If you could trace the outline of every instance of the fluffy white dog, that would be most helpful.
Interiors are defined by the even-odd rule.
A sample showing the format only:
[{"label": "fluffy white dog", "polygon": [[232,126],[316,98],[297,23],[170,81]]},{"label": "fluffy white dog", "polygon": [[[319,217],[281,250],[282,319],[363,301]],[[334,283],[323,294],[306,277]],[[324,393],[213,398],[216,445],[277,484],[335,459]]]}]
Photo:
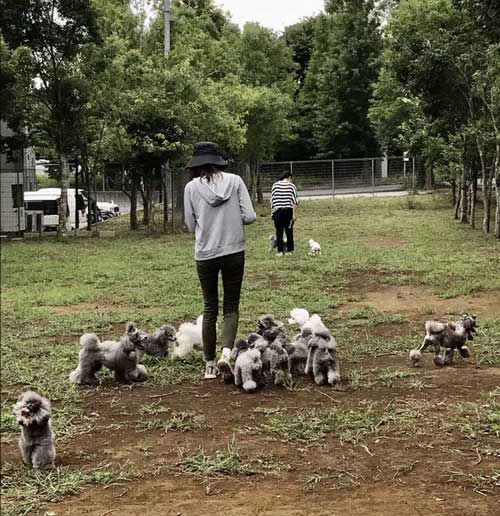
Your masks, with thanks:
[{"label": "fluffy white dog", "polygon": [[309,242],[309,256],[317,256],[321,255],[321,247],[319,243],[312,239],[309,239],[308,244]]},{"label": "fluffy white dog", "polygon": [[53,467],[56,454],[54,443],[54,437],[51,426],[51,408],[49,400],[32,391],[28,391],[21,394],[18,401],[13,408],[13,413],[17,421],[21,428],[21,436],[19,440],[19,446],[24,463],[31,466],[36,469],[49,467]]},{"label": "fluffy white dog", "polygon": [[184,358],[191,354],[194,349],[203,349],[202,330],[203,315],[200,315],[197,319],[195,324],[187,322],[180,325],[176,335],[176,342],[173,348],[172,355],[180,358]]},{"label": "fluffy white dog", "polygon": [[290,316],[291,316],[288,320],[289,325],[297,325],[301,328],[309,321],[310,317],[309,313],[306,309],[300,308],[295,308],[290,311]]},{"label": "fluffy white dog", "polygon": [[309,312],[305,309],[301,308],[295,308],[290,311],[291,318],[288,321],[290,325],[298,325],[301,329],[307,325],[314,332],[328,331],[326,327],[318,314],[314,314],[311,316],[309,316]]}]

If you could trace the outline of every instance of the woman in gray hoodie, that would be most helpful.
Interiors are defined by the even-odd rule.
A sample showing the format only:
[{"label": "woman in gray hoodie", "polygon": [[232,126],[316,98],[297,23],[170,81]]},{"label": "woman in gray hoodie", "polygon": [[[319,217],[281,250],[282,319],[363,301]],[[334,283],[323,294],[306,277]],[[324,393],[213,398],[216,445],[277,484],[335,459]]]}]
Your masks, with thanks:
[{"label": "woman in gray hoodie", "polygon": [[232,371],[229,356],[235,340],[238,326],[240,293],[244,273],[245,253],[245,242],[244,225],[255,223],[256,217],[248,191],[241,177],[222,171],[228,166],[217,144],[210,142],[203,142],[195,144],[193,157],[186,167],[191,170],[193,178],[185,187],[184,196],[185,221],[189,231],[195,233],[195,256],[197,271],[203,293],[204,303],[202,334],[205,360],[205,379],[216,378],[216,325],[219,305],[218,288],[218,277],[221,272],[223,287],[223,304],[222,357],[217,364],[227,380]]}]

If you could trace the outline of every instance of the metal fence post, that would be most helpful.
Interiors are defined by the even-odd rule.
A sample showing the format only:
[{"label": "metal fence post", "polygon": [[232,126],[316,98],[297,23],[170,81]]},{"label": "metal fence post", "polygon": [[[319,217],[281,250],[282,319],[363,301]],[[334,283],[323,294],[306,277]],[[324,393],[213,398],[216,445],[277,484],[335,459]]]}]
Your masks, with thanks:
[{"label": "metal fence post", "polygon": [[334,198],[335,194],[335,169],[334,160],[331,160],[331,169],[332,187],[332,195]]},{"label": "metal fence post", "polygon": [[290,168],[289,166],[290,170],[290,174],[294,175],[293,174],[293,161],[290,161]]},{"label": "metal fence post", "polygon": [[372,185],[372,196],[374,196],[375,190],[375,161],[372,157],[371,162],[371,167]]}]

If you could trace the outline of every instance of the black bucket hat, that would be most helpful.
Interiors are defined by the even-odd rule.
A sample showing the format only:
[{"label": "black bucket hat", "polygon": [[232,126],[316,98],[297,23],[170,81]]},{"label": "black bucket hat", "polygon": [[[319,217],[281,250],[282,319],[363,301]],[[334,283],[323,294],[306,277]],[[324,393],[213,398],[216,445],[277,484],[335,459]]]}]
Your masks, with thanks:
[{"label": "black bucket hat", "polygon": [[185,168],[192,168],[210,164],[223,168],[227,167],[228,163],[223,156],[219,147],[216,143],[210,142],[201,142],[195,144],[192,158]]}]

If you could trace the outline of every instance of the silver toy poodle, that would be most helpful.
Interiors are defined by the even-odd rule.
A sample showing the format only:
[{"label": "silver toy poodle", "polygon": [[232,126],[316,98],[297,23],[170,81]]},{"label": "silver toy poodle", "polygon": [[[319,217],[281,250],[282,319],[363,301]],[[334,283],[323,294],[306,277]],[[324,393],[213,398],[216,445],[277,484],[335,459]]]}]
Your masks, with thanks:
[{"label": "silver toy poodle", "polygon": [[477,319],[476,315],[469,316],[468,314],[464,314],[461,320],[454,322],[442,323],[430,320],[425,323],[426,334],[420,347],[410,351],[410,359],[411,365],[415,366],[419,364],[422,357],[422,352],[429,348],[433,349],[435,354],[434,359],[435,366],[452,365],[455,351],[456,349],[463,358],[470,358],[470,351],[465,342],[473,340],[476,333]]},{"label": "silver toy poodle", "polygon": [[247,392],[251,392],[255,391],[261,382],[262,372],[262,366],[261,353],[259,349],[254,347],[249,347],[249,343],[243,340],[238,340],[233,350],[235,357],[236,355],[234,369],[234,381],[237,386],[241,387]]},{"label": "silver toy poodle", "polygon": [[31,391],[26,391],[19,396],[18,400],[13,409],[13,413],[17,421],[21,428],[21,436],[19,440],[19,446],[24,463],[31,466],[36,469],[41,469],[54,466],[56,453],[54,443],[54,437],[51,426],[51,406],[49,400],[35,392]]},{"label": "silver toy poodle", "polygon": [[331,335],[327,329],[319,332],[315,332],[309,342],[308,356],[305,371],[306,374],[312,374],[316,383],[320,385],[325,384],[336,385],[340,380],[340,367],[336,349],[336,344],[335,340]]},{"label": "silver toy poodle", "polygon": [[143,381],[147,379],[147,370],[139,361],[145,349],[144,344],[148,337],[146,333],[136,327],[134,323],[126,324],[125,335],[121,337],[119,341],[106,341],[100,342],[96,334],[84,334],[80,339],[79,363],[77,368],[69,374],[69,378],[72,383],[79,384],[99,384],[96,374],[103,366],[113,371],[115,380],[120,383],[127,383],[133,381]]}]

